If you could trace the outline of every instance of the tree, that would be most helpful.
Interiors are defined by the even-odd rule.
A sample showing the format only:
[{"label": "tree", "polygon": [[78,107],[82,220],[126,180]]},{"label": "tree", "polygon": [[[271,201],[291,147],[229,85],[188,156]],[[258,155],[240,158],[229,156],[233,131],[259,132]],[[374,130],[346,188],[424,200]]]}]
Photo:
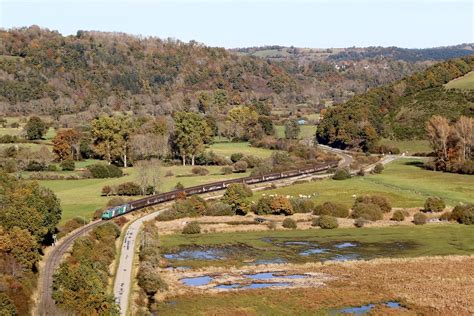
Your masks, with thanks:
[{"label": "tree", "polygon": [[227,133],[227,137],[237,139],[244,140],[248,140],[256,137],[262,134],[263,130],[259,124],[258,121],[259,116],[257,112],[246,106],[238,106],[240,107],[235,107],[230,110],[227,115],[226,125],[228,134]]},{"label": "tree", "polygon": [[82,138],[82,134],[80,131],[73,129],[62,129],[57,132],[56,136],[52,139],[53,145],[53,153],[55,154],[58,161],[69,160],[80,160],[80,146]]},{"label": "tree", "polygon": [[174,116],[175,128],[173,141],[182,159],[183,167],[186,163],[186,158],[191,156],[191,165],[195,165],[195,156],[198,154],[203,152],[204,148],[204,144],[211,140],[211,132],[204,118],[199,114],[191,112],[176,112]]},{"label": "tree", "polygon": [[30,140],[34,140],[41,139],[47,131],[48,127],[48,126],[42,119],[37,116],[32,116],[29,120],[25,126],[26,138]]},{"label": "tree", "polygon": [[290,119],[286,121],[284,126],[285,128],[285,138],[288,139],[297,139],[299,135],[300,131],[300,127],[296,119]]},{"label": "tree", "polygon": [[451,128],[447,119],[438,115],[434,115],[427,123],[427,130],[428,138],[437,156],[437,159],[442,162],[446,162],[448,159],[448,139],[451,132]]},{"label": "tree", "polygon": [[461,116],[454,126],[454,132],[458,139],[457,145],[459,149],[459,160],[462,162],[472,160],[472,150],[474,147],[474,118],[463,116]]},{"label": "tree", "polygon": [[250,207],[247,198],[252,196],[253,194],[251,190],[247,185],[243,184],[230,184],[227,189],[222,198],[222,202],[226,203],[226,204],[230,205],[235,214],[239,214],[244,215],[248,213]]},{"label": "tree", "polygon": [[147,189],[150,187],[154,188],[152,194],[156,194],[158,190],[160,178],[159,174],[160,170],[160,165],[159,160],[155,159],[139,161],[134,164],[134,165],[137,170],[137,180],[143,195],[147,194]]}]

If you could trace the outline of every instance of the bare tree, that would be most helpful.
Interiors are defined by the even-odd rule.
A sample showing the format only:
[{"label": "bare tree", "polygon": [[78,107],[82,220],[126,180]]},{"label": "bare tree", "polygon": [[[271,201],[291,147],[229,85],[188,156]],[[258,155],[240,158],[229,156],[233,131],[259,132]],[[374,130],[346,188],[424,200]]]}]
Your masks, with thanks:
[{"label": "bare tree", "polygon": [[433,149],[436,153],[439,160],[446,162],[448,158],[448,139],[451,133],[451,128],[447,119],[441,116],[435,115],[427,123],[427,131],[428,137]]},{"label": "bare tree", "polygon": [[454,126],[454,130],[453,131],[456,135],[458,140],[457,145],[459,152],[459,159],[463,162],[467,160],[472,160],[472,148],[474,145],[474,119],[465,116],[461,116]]},{"label": "bare tree", "polygon": [[138,161],[135,163],[135,167],[137,171],[137,180],[141,190],[143,196],[144,195],[145,195],[150,182],[149,169],[150,162],[145,160],[141,160],[143,161]]}]

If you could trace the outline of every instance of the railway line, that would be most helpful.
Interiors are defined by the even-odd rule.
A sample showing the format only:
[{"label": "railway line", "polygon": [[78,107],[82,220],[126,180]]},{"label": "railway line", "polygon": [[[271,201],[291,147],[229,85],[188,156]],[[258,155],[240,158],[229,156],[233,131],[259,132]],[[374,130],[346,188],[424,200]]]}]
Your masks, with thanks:
[{"label": "railway line", "polygon": [[[192,187],[181,190],[176,190],[129,202],[130,206],[125,213],[115,214],[109,218],[114,217],[140,209],[174,200],[179,192],[183,192],[187,195],[202,194],[222,190],[226,188],[229,184],[236,183],[255,184],[302,176],[326,171],[331,168],[338,167],[338,162],[332,162],[299,169],[276,173],[272,173],[259,176],[240,178],[211,183]],[[52,294],[53,276],[63,257],[78,237],[87,233],[106,222],[101,220],[92,222],[85,226],[64,237],[57,246],[52,249],[46,260],[43,272],[43,276],[40,281],[39,288],[39,299],[36,314],[41,315],[61,315],[62,313],[56,306],[52,298]],[[343,163],[347,165],[347,157],[343,157]],[[128,304],[122,301],[120,305]],[[130,240],[134,245],[135,237],[133,237],[133,242]]]}]

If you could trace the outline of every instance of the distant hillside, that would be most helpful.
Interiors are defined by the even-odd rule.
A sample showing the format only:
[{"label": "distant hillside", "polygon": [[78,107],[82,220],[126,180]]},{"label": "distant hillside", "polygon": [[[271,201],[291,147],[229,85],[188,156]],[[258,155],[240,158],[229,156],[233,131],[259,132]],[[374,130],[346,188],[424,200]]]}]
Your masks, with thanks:
[{"label": "distant hillside", "polygon": [[74,113],[85,110],[92,105],[96,108],[105,106],[117,110],[145,110],[156,113],[168,113],[177,108],[197,105],[197,92],[206,91],[223,107],[246,102],[255,98],[270,98],[277,103],[296,103],[301,94],[293,76],[280,66],[259,58],[248,56],[238,56],[220,48],[211,48],[195,42],[185,43],[175,40],[163,40],[156,38],[144,38],[116,33],[78,32],[76,36],[63,37],[60,33],[34,27],[0,31],[0,110],[14,112],[47,114],[51,112]]},{"label": "distant hillside", "polygon": [[469,116],[474,116],[474,91],[450,89],[445,89],[443,85],[474,70],[474,55],[439,63],[422,72],[413,75],[389,85],[383,87],[371,89],[366,93],[355,97],[345,103],[333,107],[326,112],[318,128],[317,137],[319,142],[340,147],[360,147],[366,150],[375,144],[383,136],[398,139],[413,139],[425,137],[425,122],[434,114],[442,115],[453,120],[462,115]]}]

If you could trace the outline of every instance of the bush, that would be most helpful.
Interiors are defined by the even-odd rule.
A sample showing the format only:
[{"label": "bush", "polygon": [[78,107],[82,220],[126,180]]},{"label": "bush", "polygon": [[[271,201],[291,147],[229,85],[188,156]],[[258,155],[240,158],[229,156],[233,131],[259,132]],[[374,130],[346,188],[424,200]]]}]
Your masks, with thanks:
[{"label": "bush", "polygon": [[391,220],[400,222],[403,221],[404,221],[405,217],[404,212],[400,210],[396,210],[392,216]]},{"label": "bush", "polygon": [[274,221],[269,221],[267,225],[267,227],[271,230],[275,230],[277,227],[277,223]]},{"label": "bush", "polygon": [[253,168],[262,165],[263,160],[255,156],[251,155],[246,155],[248,156],[244,156],[241,160],[246,162],[248,166],[248,168]]},{"label": "bush", "polygon": [[351,217],[357,219],[357,218],[361,218],[372,221],[375,221],[383,219],[383,213],[379,206],[377,204],[369,203],[357,203],[354,207],[352,213],[351,212]]},{"label": "bush", "polygon": [[234,171],[239,173],[243,172],[246,172],[248,165],[246,161],[240,160],[233,164],[233,169],[236,170]]},{"label": "bush", "polygon": [[235,163],[239,161],[243,158],[244,155],[241,153],[234,153],[232,154],[231,154],[230,158],[233,163]]},{"label": "bush", "polygon": [[87,166],[87,168],[93,178],[112,178],[121,177],[123,174],[121,169],[114,165],[96,164],[92,164],[94,165]]},{"label": "bush", "polygon": [[205,215],[210,216],[230,216],[234,215],[234,212],[233,212],[231,207],[228,205],[224,203],[216,201],[217,202],[210,203],[208,204]]},{"label": "bush", "polygon": [[360,217],[360,218],[355,219],[354,224],[355,227],[360,228],[364,227],[367,223],[367,220],[363,218]]},{"label": "bush", "polygon": [[444,212],[439,218],[439,220],[443,221],[447,221],[451,220],[452,213],[448,211],[449,212]]},{"label": "bush", "polygon": [[192,172],[194,175],[198,175],[203,176],[207,175],[209,172],[206,168],[197,166],[192,168]]},{"label": "bush", "polygon": [[29,162],[25,169],[27,171],[42,171],[46,170],[46,165],[43,163],[33,160]]},{"label": "bush", "polygon": [[342,180],[349,179],[351,177],[349,171],[345,169],[337,169],[332,179],[337,180]]},{"label": "bush", "polygon": [[314,210],[314,203],[312,200],[303,198],[292,198],[291,197],[290,202],[293,208],[294,213],[308,213]]},{"label": "bush", "polygon": [[313,215],[328,215],[341,218],[345,218],[349,216],[349,209],[343,205],[338,203],[328,202],[323,203],[323,204],[316,206],[313,212]]},{"label": "bush", "polygon": [[194,221],[193,222],[189,222],[183,229],[182,233],[185,234],[198,234],[201,232],[201,228],[198,222]]},{"label": "bush", "polygon": [[422,225],[426,223],[427,219],[426,215],[420,212],[418,213],[416,213],[413,218],[413,221],[415,225]]},{"label": "bush", "polygon": [[426,212],[442,212],[445,208],[446,207],[445,203],[441,198],[435,197],[428,197],[425,202],[423,211]]},{"label": "bush", "polygon": [[168,170],[165,175],[165,177],[170,177],[174,176],[174,173],[170,170]]},{"label": "bush", "polygon": [[375,204],[379,206],[382,211],[386,213],[391,211],[391,205],[387,198],[377,195],[364,195],[366,196],[361,196],[356,199],[355,204],[354,206],[358,204],[359,203],[371,204]]},{"label": "bush", "polygon": [[373,170],[375,172],[373,173],[380,174],[383,172],[384,168],[383,164],[379,163],[377,163],[374,168]]},{"label": "bush", "polygon": [[245,184],[235,183],[237,184],[230,184],[227,189],[222,198],[222,202],[226,203],[226,204],[230,205],[235,214],[246,215],[250,209],[250,206],[247,198],[252,196],[253,194],[250,188]]},{"label": "bush", "polygon": [[295,229],[297,228],[297,224],[296,221],[290,218],[285,218],[282,224],[283,227],[286,228],[291,229]]},{"label": "bush", "polygon": [[468,205],[457,205],[453,210],[450,217],[450,220],[456,221],[459,223],[469,225],[473,225],[474,223],[474,204],[470,204]]},{"label": "bush", "polygon": [[139,185],[133,182],[127,182],[118,185],[116,190],[116,194],[119,195],[132,196],[141,195],[141,189]]},{"label": "bush", "polygon": [[255,214],[260,215],[271,214],[272,210],[271,205],[272,201],[272,197],[268,196],[262,196],[254,206],[253,205],[253,210]]},{"label": "bush", "polygon": [[233,168],[229,166],[225,166],[221,168],[222,175],[223,174],[225,175],[233,173]]},{"label": "bush", "polygon": [[110,199],[107,204],[108,207],[111,207],[120,205],[125,204],[125,200],[123,198],[119,197],[115,197],[111,199]]},{"label": "bush", "polygon": [[277,196],[272,199],[270,206],[272,215],[273,214],[278,214],[291,215],[294,213],[292,205],[289,200],[289,199],[283,196]]},{"label": "bush", "polygon": [[48,171],[54,172],[58,171],[58,167],[56,165],[52,164],[50,165],[48,165],[47,170]]},{"label": "bush", "polygon": [[108,196],[112,194],[113,192],[113,190],[111,186],[106,185],[106,186],[103,187],[101,193],[102,196]]},{"label": "bush", "polygon": [[324,229],[333,229],[338,227],[338,222],[336,218],[332,216],[328,215],[323,215],[318,218],[314,220],[313,221],[312,225],[315,226],[315,224],[321,228]]},{"label": "bush", "polygon": [[66,160],[65,160],[60,163],[61,169],[64,171],[74,171],[75,169],[75,162],[72,160],[68,160],[70,159]]},{"label": "bush", "polygon": [[178,190],[182,190],[184,189],[184,185],[180,182],[179,182],[175,185],[175,189]]}]

